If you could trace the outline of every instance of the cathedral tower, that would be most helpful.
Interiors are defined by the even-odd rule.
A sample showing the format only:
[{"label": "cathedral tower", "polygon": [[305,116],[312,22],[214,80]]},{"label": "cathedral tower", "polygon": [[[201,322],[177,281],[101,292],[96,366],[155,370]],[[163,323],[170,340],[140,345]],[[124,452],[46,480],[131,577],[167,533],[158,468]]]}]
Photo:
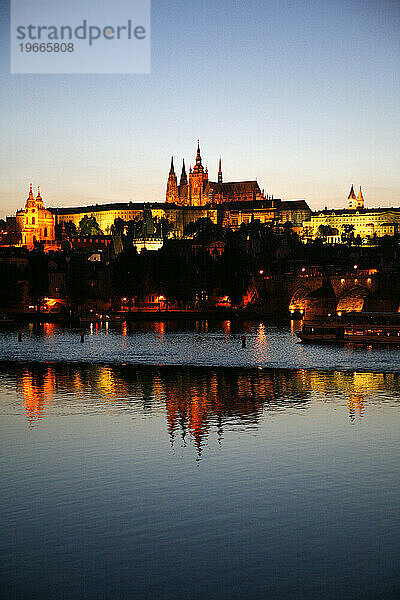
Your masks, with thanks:
[{"label": "cathedral tower", "polygon": [[175,203],[179,202],[177,179],[174,168],[173,157],[171,157],[171,165],[167,184],[166,197],[166,202]]},{"label": "cathedral tower", "polygon": [[348,198],[348,210],[355,210],[357,207],[357,199],[354,191],[354,187],[352,184],[351,189]]},{"label": "cathedral tower", "polygon": [[194,206],[201,206],[207,203],[207,193],[206,189],[208,182],[208,170],[203,168],[199,143],[199,139],[198,141],[196,160],[195,166],[189,171],[189,182],[190,204]]},{"label": "cathedral tower", "polygon": [[183,159],[182,169],[180,178],[179,189],[179,203],[185,206],[188,202],[189,191],[188,184],[188,180],[185,165],[185,160]]},{"label": "cathedral tower", "polygon": [[364,200],[362,192],[361,185],[360,188],[357,198],[357,208],[359,209],[363,209],[364,207]]}]

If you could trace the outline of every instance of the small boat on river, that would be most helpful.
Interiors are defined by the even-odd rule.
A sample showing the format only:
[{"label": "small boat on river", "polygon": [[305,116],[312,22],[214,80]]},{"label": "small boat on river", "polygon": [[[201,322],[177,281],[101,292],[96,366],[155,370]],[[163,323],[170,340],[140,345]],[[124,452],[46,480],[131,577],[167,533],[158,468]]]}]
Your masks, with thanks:
[{"label": "small boat on river", "polygon": [[378,312],[353,312],[340,315],[334,315],[325,317],[306,319],[303,321],[302,330],[297,332],[297,335],[302,342],[308,343],[312,342],[321,343],[351,343],[373,345],[377,344],[392,345],[400,345],[400,313]]}]

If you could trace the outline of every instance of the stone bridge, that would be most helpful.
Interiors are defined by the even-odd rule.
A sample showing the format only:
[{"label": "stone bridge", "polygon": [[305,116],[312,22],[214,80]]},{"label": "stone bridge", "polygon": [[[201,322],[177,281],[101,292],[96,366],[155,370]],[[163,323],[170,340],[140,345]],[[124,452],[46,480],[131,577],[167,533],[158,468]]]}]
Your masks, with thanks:
[{"label": "stone bridge", "polygon": [[335,292],[338,308],[356,309],[361,304],[361,309],[364,298],[380,288],[380,278],[378,273],[363,272],[340,275],[323,276],[319,275],[293,275],[289,274],[277,276],[270,276],[260,277],[256,284],[258,295],[263,301],[267,312],[282,312],[290,310],[301,311],[304,307],[305,299],[309,293],[321,287],[324,280],[329,279]]}]

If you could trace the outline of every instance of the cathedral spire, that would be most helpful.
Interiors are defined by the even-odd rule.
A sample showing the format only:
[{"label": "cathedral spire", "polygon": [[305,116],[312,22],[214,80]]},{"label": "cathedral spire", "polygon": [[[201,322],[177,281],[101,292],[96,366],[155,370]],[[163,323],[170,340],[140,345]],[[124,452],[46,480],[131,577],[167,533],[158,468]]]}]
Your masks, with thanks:
[{"label": "cathedral spire", "polygon": [[185,166],[185,160],[183,159],[182,169],[181,173],[180,182],[180,186],[185,185],[187,185],[188,182],[187,177]]},{"label": "cathedral spire", "polygon": [[42,198],[40,192],[40,186],[38,186],[38,193],[36,199],[38,200],[42,200]]},{"label": "cathedral spire", "polygon": [[361,187],[360,185],[360,189],[357,198],[357,208],[363,209],[364,207],[364,199]]},{"label": "cathedral spire", "polygon": [[355,193],[354,191],[354,187],[352,184],[351,188],[348,198],[348,200],[352,199],[356,199]]},{"label": "cathedral spire", "polygon": [[30,184],[30,188],[29,193],[28,200],[34,200],[33,191],[33,186],[31,182]]},{"label": "cathedral spire", "polygon": [[198,139],[197,151],[195,164],[193,169],[193,173],[198,174],[202,174],[204,173],[204,169],[202,163],[200,148],[199,140]]},{"label": "cathedral spire", "polygon": [[173,157],[172,155],[171,160],[170,175],[176,174],[175,173],[174,166]]},{"label": "cathedral spire", "polygon": [[202,165],[200,149],[199,140],[198,141],[197,151],[196,160],[196,165]]},{"label": "cathedral spire", "polygon": [[222,184],[223,180],[222,173],[222,165],[221,156],[219,159],[218,182],[218,183]]}]

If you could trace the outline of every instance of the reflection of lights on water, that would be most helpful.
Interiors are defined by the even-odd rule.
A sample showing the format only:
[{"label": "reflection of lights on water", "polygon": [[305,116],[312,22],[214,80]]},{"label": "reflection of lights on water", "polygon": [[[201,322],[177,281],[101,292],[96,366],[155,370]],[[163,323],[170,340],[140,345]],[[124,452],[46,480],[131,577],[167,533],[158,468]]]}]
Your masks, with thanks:
[{"label": "reflection of lights on water", "polygon": [[53,337],[55,333],[55,324],[53,323],[44,323],[44,331],[45,335],[49,337]]},{"label": "reflection of lights on water", "polygon": [[108,332],[109,328],[109,322],[107,321],[106,320],[105,327],[106,332]]},{"label": "reflection of lights on water", "polygon": [[265,332],[265,327],[263,323],[260,323],[257,330],[257,334],[255,344],[255,352],[257,360],[261,362],[266,360],[268,353],[268,344]]},{"label": "reflection of lights on water", "polygon": [[290,322],[291,333],[293,334],[297,331],[301,330],[302,328],[302,320],[294,319],[293,318]]},{"label": "reflection of lights on water", "polygon": [[196,333],[208,333],[208,321],[206,320],[202,321],[196,321],[195,325],[196,331]]},{"label": "reflection of lights on water", "polygon": [[227,320],[222,322],[222,327],[226,335],[230,334],[231,330],[231,321],[229,320]]},{"label": "reflection of lights on water", "polygon": [[28,370],[25,371],[22,377],[22,388],[24,396],[24,406],[28,415],[29,425],[31,428],[38,424],[39,420],[46,416],[46,412],[51,403],[55,388],[55,370],[49,367],[44,373],[42,377],[35,377],[34,373]]},{"label": "reflection of lights on water", "polygon": [[127,335],[128,329],[127,323],[125,320],[122,324],[122,335],[125,336]]},{"label": "reflection of lights on water", "polygon": [[162,321],[158,322],[156,322],[154,323],[154,327],[155,333],[161,337],[163,337],[165,333],[166,324]]},{"label": "reflection of lights on water", "polygon": [[359,417],[363,419],[365,412],[364,396],[360,394],[356,393],[351,393],[348,398],[348,404],[349,416],[350,420],[354,421],[356,412],[357,412]]},{"label": "reflection of lights on water", "polygon": [[93,335],[93,323],[90,323],[90,334]]}]

